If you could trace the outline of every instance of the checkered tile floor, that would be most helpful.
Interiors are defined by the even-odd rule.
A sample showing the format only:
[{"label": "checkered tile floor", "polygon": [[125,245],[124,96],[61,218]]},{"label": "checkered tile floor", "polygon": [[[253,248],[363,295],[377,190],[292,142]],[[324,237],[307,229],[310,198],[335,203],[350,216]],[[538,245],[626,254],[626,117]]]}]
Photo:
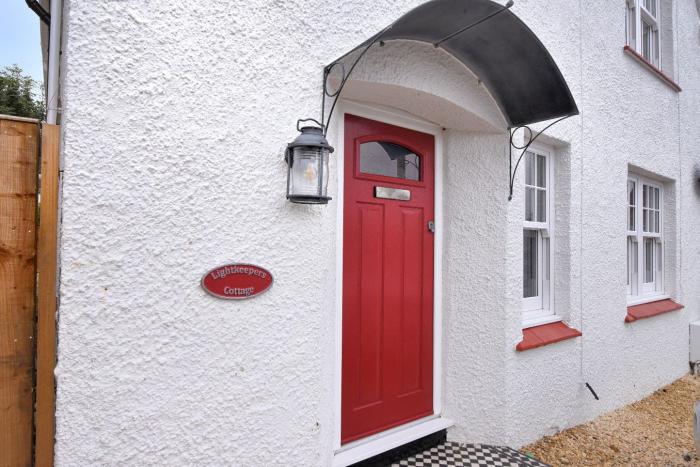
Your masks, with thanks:
[{"label": "checkered tile floor", "polygon": [[548,467],[547,464],[542,463],[510,448],[484,445],[462,444],[454,442],[447,442],[437,446],[391,465],[393,467],[485,467]]}]

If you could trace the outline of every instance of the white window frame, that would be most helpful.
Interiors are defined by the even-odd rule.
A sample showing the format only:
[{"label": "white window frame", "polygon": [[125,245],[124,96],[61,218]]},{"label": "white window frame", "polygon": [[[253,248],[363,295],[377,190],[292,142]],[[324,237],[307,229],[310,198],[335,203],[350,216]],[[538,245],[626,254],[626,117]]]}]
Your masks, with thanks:
[{"label": "white window frame", "polygon": [[[660,8],[660,0],[626,0],[627,5],[626,28],[627,45],[631,47],[649,62],[658,68],[660,67],[661,59]],[[644,51],[643,22],[651,27],[652,31],[648,46],[650,52],[646,55]],[[645,5],[647,3],[653,5],[651,9],[647,9]],[[656,14],[651,13],[654,9]]]},{"label": "white window frame", "polygon": [[[538,265],[537,269],[538,279],[538,295],[534,297],[522,298],[522,312],[523,328],[539,325],[562,320],[555,314],[554,299],[554,254],[555,250],[554,235],[554,226],[555,186],[554,182],[555,162],[554,152],[552,148],[542,144],[532,144],[526,151],[544,157],[546,162],[546,211],[545,222],[525,221],[525,201],[522,214],[523,224],[523,230],[534,230],[538,231],[537,248]],[[523,183],[523,194],[527,197],[527,191],[526,177]],[[523,255],[524,243],[521,243],[521,255]],[[521,290],[522,297],[525,290]],[[520,278],[522,284],[524,278]]]},{"label": "white window frame", "polygon": [[[629,197],[629,182],[634,183],[635,208],[634,217],[635,224],[634,229],[630,229],[629,220],[631,206],[628,198],[626,202],[627,209],[625,218],[627,234],[627,269],[628,273],[627,286],[627,292],[628,304],[649,301],[665,297],[664,286],[664,264],[665,258],[664,235],[664,192],[662,183],[630,173],[625,197]],[[645,240],[651,240],[653,247],[652,259],[654,264],[652,268],[654,280],[650,282],[645,281],[645,267],[646,261]],[[659,196],[658,210],[652,207],[644,207],[643,201],[645,186],[658,190]],[[653,215],[658,211],[659,217],[658,226],[654,216],[654,225],[658,228],[658,232],[644,231],[644,225],[645,211]],[[630,258],[630,240],[636,247],[636,256],[633,262]]]}]

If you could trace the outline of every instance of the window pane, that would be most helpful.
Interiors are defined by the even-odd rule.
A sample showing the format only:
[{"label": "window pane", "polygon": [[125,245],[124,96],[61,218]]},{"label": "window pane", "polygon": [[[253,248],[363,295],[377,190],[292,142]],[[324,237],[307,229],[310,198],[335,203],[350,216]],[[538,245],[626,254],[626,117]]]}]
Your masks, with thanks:
[{"label": "window pane", "polygon": [[634,206],[636,205],[636,195],[635,191],[636,185],[634,181],[628,180],[628,202],[629,206],[628,213],[628,230],[632,231],[636,229],[636,220],[635,218],[636,214],[636,210]]},{"label": "window pane", "polygon": [[631,207],[627,210],[629,211],[628,220],[628,230],[632,231],[635,230],[635,207]]},{"label": "window pane", "polygon": [[[542,238],[542,251],[543,255],[542,259],[543,265],[542,263],[543,275],[543,281],[549,282],[551,274],[550,269],[550,238]],[[543,288],[546,287],[546,284],[543,284]]]},{"label": "window pane", "polygon": [[546,222],[546,191],[544,190],[537,190],[537,222]]},{"label": "window pane", "polygon": [[660,218],[660,212],[657,211],[653,214],[655,214],[655,233],[660,233],[660,222],[659,224]]},{"label": "window pane", "polygon": [[360,172],[370,174],[380,175],[410,180],[420,180],[420,157],[408,149],[396,144],[387,142],[369,142],[360,144]]},{"label": "window pane", "polygon": [[542,276],[541,287],[542,305],[543,309],[551,309],[550,300],[551,300],[549,292],[550,290],[550,242],[548,238],[542,238],[541,244],[542,252]]},{"label": "window pane", "polygon": [[628,201],[629,205],[633,206],[636,205],[635,194],[635,182],[631,181],[628,181]]},{"label": "window pane", "polygon": [[628,45],[635,47],[636,41],[636,11],[633,2],[628,2],[627,31],[628,29]]},{"label": "window pane", "polygon": [[630,285],[631,275],[631,267],[632,253],[631,249],[633,244],[632,240],[629,236],[627,239],[627,285]]},{"label": "window pane", "polygon": [[643,231],[648,232],[648,213],[649,213],[648,209],[643,209]]},{"label": "window pane", "polygon": [[657,254],[656,265],[656,289],[661,292],[663,285],[660,279],[663,277],[662,272],[663,267],[662,248],[662,244],[659,242],[655,242],[655,249]]},{"label": "window pane", "polygon": [[650,238],[644,238],[644,281],[646,283],[654,283],[654,240]]},{"label": "window pane", "polygon": [[523,230],[523,297],[526,298],[538,296],[538,231],[534,230]]},{"label": "window pane", "polygon": [[627,264],[628,266],[627,283],[629,287],[629,290],[632,295],[637,295],[637,273],[638,269],[637,262],[637,243],[634,239],[634,237],[627,237]]},{"label": "window pane", "polygon": [[660,209],[659,191],[658,187],[653,189],[654,193],[655,202],[654,205],[655,209]]},{"label": "window pane", "polygon": [[652,53],[651,55],[652,47],[652,38],[653,32],[651,26],[646,23],[647,22],[642,21],[642,54],[645,59],[652,62]]},{"label": "window pane", "polygon": [[645,208],[649,207],[648,198],[648,192],[649,186],[647,185],[643,185],[643,207]]},{"label": "window pane", "polygon": [[536,189],[532,188],[526,188],[525,193],[525,221],[535,221],[535,205]]},{"label": "window pane", "polygon": [[656,2],[656,0],[644,0],[644,6],[647,11],[653,16],[656,17],[657,13]]},{"label": "window pane", "polygon": [[654,211],[650,210],[648,211],[649,223],[649,232],[654,232],[656,231],[655,226],[655,220]]},{"label": "window pane", "polygon": [[525,158],[526,165],[525,169],[526,175],[526,179],[525,183],[527,185],[536,186],[536,180],[535,173],[536,169],[535,164],[535,154],[531,153],[532,152],[527,152]]},{"label": "window pane", "polygon": [[537,155],[537,186],[544,188],[546,188],[546,158],[541,155]]}]

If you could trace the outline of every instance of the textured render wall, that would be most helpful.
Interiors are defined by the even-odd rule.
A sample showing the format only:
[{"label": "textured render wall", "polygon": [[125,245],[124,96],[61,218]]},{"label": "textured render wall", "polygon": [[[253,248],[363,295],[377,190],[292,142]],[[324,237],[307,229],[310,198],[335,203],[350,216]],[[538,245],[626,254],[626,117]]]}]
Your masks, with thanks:
[{"label": "textured render wall", "polygon": [[[64,53],[64,188],[56,450],[57,464],[150,464],[327,465],[332,452],[336,201],[325,207],[301,207],[284,201],[285,169],[281,154],[297,118],[318,115],[321,67],[357,44],[420,1],[291,2],[224,2],[183,6],[177,2],[155,5],[136,1],[101,3],[67,1]],[[514,10],[534,30],[559,64],[582,113],[548,132],[571,176],[557,203],[570,203],[571,211],[556,218],[570,245],[569,263],[558,262],[557,296],[567,321],[584,331],[583,338],[523,353],[513,351],[520,338],[521,232],[522,195],[507,203],[505,136],[446,131],[444,301],[444,412],[457,423],[448,436],[463,441],[521,444],[641,397],[687,370],[687,320],[699,317],[700,193],[688,180],[691,167],[698,163],[700,23],[691,0],[678,0],[677,75],[684,92],[677,95],[624,54],[624,15],[614,16],[601,2],[520,0]],[[683,241],[672,266],[685,311],[628,325],[622,323],[625,312],[624,195],[629,164],[676,180],[677,235]],[[438,56],[425,58],[448,74],[431,92],[430,83],[438,75],[408,76],[370,55],[361,82],[420,89],[427,102],[469,107],[488,124],[494,117],[465,72],[467,100],[460,100],[451,63]],[[241,303],[216,301],[199,290],[198,279],[208,268],[229,261],[252,261],[271,269],[276,283],[266,295]],[[441,123],[440,109],[427,105],[424,116]],[[582,386],[589,380],[602,397],[596,403]],[[332,28],[309,29],[308,18]],[[414,71],[426,65],[411,62]]]},{"label": "textured render wall", "polygon": [[[66,2],[63,138],[64,169],[61,304],[59,328],[56,462],[60,465],[137,464],[327,465],[332,447],[332,385],[336,202],[326,207],[299,207],[284,200],[286,167],[282,159],[284,145],[295,137],[296,118],[318,116],[321,67],[388,23],[387,10],[397,15],[419,2],[171,2],[134,2]],[[247,302],[228,302],[212,299],[199,288],[199,279],[208,268],[230,261],[257,262],[271,271],[276,281],[269,293]],[[334,24],[335,28],[310,28],[309,18],[316,24]]]},{"label": "textured render wall", "polygon": [[679,22],[677,52],[681,65],[678,70],[678,78],[684,90],[680,95],[679,110],[681,115],[680,130],[682,136],[679,142],[681,155],[680,165],[679,208],[681,215],[679,226],[679,235],[681,239],[680,261],[681,265],[679,283],[682,296],[690,319],[695,320],[700,319],[700,252],[700,243],[698,235],[700,231],[700,184],[696,175],[700,169],[700,157],[697,152],[700,145],[700,78],[700,58],[700,0],[696,0],[695,6],[690,2],[677,2],[677,17],[684,20]]},{"label": "textured render wall", "polygon": [[445,416],[455,421],[455,426],[448,434],[451,439],[501,443],[509,418],[505,409],[503,388],[507,381],[505,358],[507,315],[503,312],[506,306],[506,233],[503,228],[506,222],[507,139],[507,135],[487,135],[463,132],[448,132],[446,139],[445,188],[444,321],[444,378]]}]

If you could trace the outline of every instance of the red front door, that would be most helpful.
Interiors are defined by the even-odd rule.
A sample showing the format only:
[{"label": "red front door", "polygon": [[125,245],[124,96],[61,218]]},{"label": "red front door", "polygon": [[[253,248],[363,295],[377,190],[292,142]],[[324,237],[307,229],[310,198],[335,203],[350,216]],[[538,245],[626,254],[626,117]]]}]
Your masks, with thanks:
[{"label": "red front door", "polygon": [[343,297],[343,324],[341,441],[345,443],[433,414],[433,269],[434,239],[432,223],[434,214],[434,136],[351,115],[345,115]]}]

